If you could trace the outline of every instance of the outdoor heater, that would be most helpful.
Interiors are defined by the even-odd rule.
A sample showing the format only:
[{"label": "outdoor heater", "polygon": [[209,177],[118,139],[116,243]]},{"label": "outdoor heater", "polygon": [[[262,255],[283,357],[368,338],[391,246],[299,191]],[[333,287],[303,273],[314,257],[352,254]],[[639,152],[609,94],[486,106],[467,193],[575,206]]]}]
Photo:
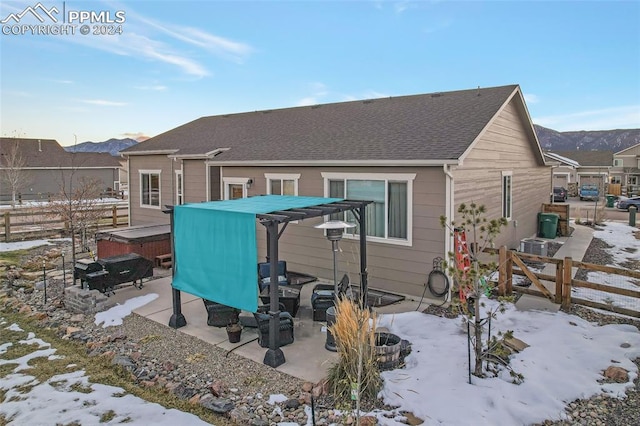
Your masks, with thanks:
[{"label": "outdoor heater", "polygon": [[332,220],[315,226],[315,228],[326,230],[327,239],[332,242],[333,260],[334,284],[334,292],[336,299],[338,296],[338,279],[337,262],[338,242],[342,239],[345,229],[353,228],[357,225],[339,220]]},{"label": "outdoor heater", "polygon": [[[339,295],[339,289],[337,263],[338,242],[342,239],[345,229],[353,228],[357,225],[339,220],[332,220],[315,226],[315,228],[326,230],[327,239],[332,242],[333,262],[334,284],[334,300],[337,302]],[[337,351],[335,340],[327,328],[327,335],[325,346],[327,350],[335,352]],[[326,312],[327,327],[331,326],[335,321],[336,315],[335,305],[328,308]]]}]

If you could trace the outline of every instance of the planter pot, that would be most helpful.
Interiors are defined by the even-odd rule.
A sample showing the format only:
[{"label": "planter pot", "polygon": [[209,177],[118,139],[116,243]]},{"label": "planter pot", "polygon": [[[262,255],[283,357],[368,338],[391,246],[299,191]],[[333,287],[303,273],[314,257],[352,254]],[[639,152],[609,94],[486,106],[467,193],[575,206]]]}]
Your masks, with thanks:
[{"label": "planter pot", "polygon": [[375,332],[375,339],[374,354],[377,360],[378,368],[382,371],[391,370],[399,367],[400,357],[401,341],[400,337],[394,334],[383,332]]},{"label": "planter pot", "polygon": [[242,327],[238,324],[231,324],[226,327],[229,342],[232,343],[237,343],[239,342],[241,337]]}]

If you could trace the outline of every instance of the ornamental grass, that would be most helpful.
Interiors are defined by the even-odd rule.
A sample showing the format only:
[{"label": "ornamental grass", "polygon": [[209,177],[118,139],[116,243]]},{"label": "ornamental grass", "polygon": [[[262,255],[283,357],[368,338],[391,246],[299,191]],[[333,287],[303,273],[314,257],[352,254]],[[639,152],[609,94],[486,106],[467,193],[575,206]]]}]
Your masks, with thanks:
[{"label": "ornamental grass", "polygon": [[327,328],[335,339],[339,360],[330,367],[328,377],[329,388],[332,392],[336,406],[343,409],[352,408],[352,403],[356,401],[356,408],[359,409],[360,401],[374,401],[382,385],[374,349],[375,341],[376,315],[367,309],[363,309],[359,304],[345,297],[340,297],[336,304],[336,322]]}]

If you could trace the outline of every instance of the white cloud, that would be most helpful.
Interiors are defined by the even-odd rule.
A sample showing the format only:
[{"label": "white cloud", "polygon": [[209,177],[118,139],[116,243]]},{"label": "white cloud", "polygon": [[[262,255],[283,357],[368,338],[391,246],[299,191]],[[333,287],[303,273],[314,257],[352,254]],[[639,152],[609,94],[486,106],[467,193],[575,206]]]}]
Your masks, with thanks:
[{"label": "white cloud", "polygon": [[209,33],[198,28],[161,23],[145,17],[137,16],[142,22],[154,28],[159,30],[175,39],[201,48],[212,53],[229,58],[237,62],[240,62],[253,51],[252,47],[244,43],[235,41]]},{"label": "white cloud", "polygon": [[525,100],[527,104],[534,104],[539,102],[540,100],[538,96],[534,94],[523,94]]},{"label": "white cloud", "polygon": [[320,82],[314,82],[310,84],[310,89],[312,92],[312,94],[304,97],[297,102],[296,103],[297,106],[304,106],[315,105],[320,103],[321,99],[325,98],[329,93],[325,84]]},{"label": "white cloud", "polygon": [[179,67],[184,73],[198,77],[202,77],[210,75],[209,71],[200,63],[182,54],[177,52],[170,46],[163,42],[132,32],[128,28],[128,31],[117,37],[68,37],[68,39],[91,48],[97,49],[123,56],[128,56],[163,62]]},{"label": "white cloud", "polygon": [[149,91],[163,91],[167,89],[167,86],[161,85],[149,85],[145,86],[134,86],[135,89]]},{"label": "white cloud", "polygon": [[81,102],[93,105],[104,106],[125,106],[128,104],[124,102],[118,102],[99,99],[90,99],[88,100],[81,100]]},{"label": "white cloud", "polygon": [[625,106],[594,110],[581,111],[567,114],[550,116],[533,117],[532,121],[536,124],[559,131],[600,130],[623,129],[631,129],[640,128],[640,105]]},{"label": "white cloud", "polygon": [[401,14],[402,13],[409,8],[409,2],[407,1],[403,1],[394,4],[394,10],[397,14]]}]

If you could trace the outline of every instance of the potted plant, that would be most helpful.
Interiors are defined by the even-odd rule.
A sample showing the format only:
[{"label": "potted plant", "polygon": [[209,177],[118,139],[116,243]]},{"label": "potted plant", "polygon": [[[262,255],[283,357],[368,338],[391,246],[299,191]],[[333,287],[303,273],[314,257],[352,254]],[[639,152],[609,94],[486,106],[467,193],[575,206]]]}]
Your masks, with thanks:
[{"label": "potted plant", "polygon": [[240,341],[241,334],[242,330],[242,326],[237,319],[230,321],[226,328],[228,339],[230,343],[236,343]]}]

